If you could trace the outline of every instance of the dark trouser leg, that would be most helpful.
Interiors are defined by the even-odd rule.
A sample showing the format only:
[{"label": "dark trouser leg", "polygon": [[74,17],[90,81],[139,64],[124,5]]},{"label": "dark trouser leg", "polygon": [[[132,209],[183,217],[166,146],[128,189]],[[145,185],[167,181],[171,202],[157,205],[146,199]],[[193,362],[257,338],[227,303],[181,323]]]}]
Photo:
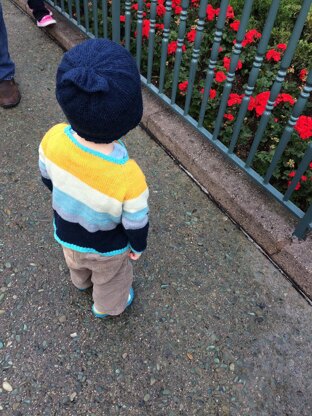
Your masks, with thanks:
[{"label": "dark trouser leg", "polygon": [[32,11],[33,15],[36,20],[41,20],[41,18],[49,14],[49,12],[47,8],[45,6],[43,1],[41,0],[28,0],[28,2],[27,2],[30,9],[32,9]]}]

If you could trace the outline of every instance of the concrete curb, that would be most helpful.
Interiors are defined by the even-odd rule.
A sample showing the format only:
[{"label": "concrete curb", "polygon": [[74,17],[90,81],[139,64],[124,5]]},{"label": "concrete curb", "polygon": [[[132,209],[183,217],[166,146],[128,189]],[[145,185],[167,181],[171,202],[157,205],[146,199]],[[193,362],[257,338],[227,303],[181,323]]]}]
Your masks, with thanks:
[{"label": "concrete curb", "polygon": [[[144,107],[144,115],[142,121],[142,127],[148,131],[182,166],[208,194],[264,251],[286,274],[296,287],[312,300],[312,234],[304,241],[299,241],[291,236],[296,223],[292,215],[215,149],[205,138],[194,130],[190,125],[177,115],[157,97],[143,87]],[[83,41],[87,36],[55,10],[54,14],[57,20],[57,25],[45,29],[46,33],[62,47],[66,50]],[[12,0],[12,2],[25,12],[31,14],[23,0]]]}]

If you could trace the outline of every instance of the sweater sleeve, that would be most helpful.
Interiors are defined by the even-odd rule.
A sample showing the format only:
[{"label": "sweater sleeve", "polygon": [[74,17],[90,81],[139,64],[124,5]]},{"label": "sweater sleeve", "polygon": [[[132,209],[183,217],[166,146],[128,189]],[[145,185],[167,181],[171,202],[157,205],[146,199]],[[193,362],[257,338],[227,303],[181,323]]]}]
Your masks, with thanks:
[{"label": "sweater sleeve", "polygon": [[129,240],[132,251],[138,254],[142,253],[146,249],[149,224],[149,220],[148,213],[149,213],[148,202],[149,191],[145,179],[144,175],[140,168],[135,164],[134,169],[129,173],[127,178],[128,188],[123,204],[122,217],[122,224]]},{"label": "sweater sleeve", "polygon": [[47,135],[45,135],[39,147],[39,168],[41,175],[41,177],[42,181],[47,188],[51,191],[53,190],[53,185],[51,180],[47,171],[45,160],[44,146],[45,146],[47,139]]}]

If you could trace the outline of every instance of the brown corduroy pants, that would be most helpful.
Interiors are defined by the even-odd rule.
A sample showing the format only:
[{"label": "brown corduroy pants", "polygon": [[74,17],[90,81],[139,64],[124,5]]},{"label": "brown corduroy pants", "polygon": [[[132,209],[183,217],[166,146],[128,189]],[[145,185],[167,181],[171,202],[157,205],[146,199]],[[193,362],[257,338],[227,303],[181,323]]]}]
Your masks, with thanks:
[{"label": "brown corduroy pants", "polygon": [[125,309],[128,299],[129,293],[133,280],[133,270],[132,265],[128,256],[128,251],[122,254],[114,256],[103,256],[96,254],[86,253],[82,253],[63,247],[64,256],[69,269],[72,282],[78,289],[85,289],[93,285],[93,293],[92,293],[95,309],[102,313],[106,313],[110,315],[119,315]]}]

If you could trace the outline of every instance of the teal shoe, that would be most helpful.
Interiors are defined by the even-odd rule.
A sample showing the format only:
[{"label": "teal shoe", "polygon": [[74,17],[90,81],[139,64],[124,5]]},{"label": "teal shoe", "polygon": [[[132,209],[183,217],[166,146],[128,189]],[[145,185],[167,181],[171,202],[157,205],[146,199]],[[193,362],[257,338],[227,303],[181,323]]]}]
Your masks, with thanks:
[{"label": "teal shoe", "polygon": [[77,288],[80,292],[84,292],[88,290],[89,288],[90,287],[86,288]]},{"label": "teal shoe", "polygon": [[91,285],[86,288],[80,288],[74,285],[76,288],[77,289],[81,292],[84,292],[91,288],[92,288],[93,284],[92,286],[92,282]]},{"label": "teal shoe", "polygon": [[[105,318],[111,315],[107,314],[101,313],[97,311],[96,310],[93,303],[92,308],[92,312],[95,317],[100,318]],[[133,301],[134,297],[134,291],[132,287],[130,289],[128,300],[126,306],[126,307],[130,306]]]}]

